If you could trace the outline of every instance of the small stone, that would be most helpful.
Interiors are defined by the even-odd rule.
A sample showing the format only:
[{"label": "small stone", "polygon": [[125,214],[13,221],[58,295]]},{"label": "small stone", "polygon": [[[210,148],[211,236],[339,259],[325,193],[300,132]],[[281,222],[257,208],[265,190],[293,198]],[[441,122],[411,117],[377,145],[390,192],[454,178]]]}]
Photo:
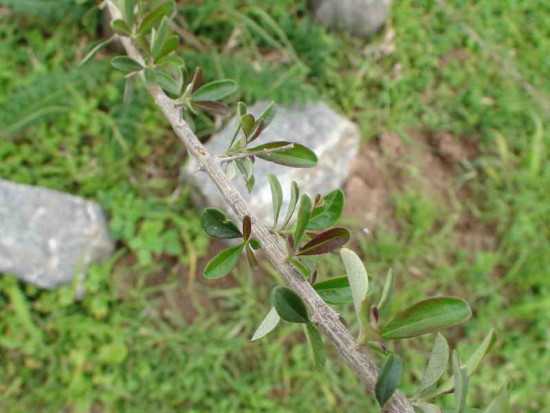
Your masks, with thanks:
[{"label": "small stone", "polygon": [[367,37],[378,31],[386,22],[389,12],[391,0],[308,0],[309,8],[314,21],[330,29],[341,30],[351,33],[353,35],[361,37]]},{"label": "small stone", "polygon": [[[266,224],[273,224],[271,192],[267,176],[271,173],[277,176],[283,188],[284,200],[281,214],[284,218],[290,195],[290,185],[293,180],[297,182],[302,193],[308,193],[312,198],[318,193],[323,195],[341,186],[348,175],[351,162],[358,152],[360,137],[359,131],[356,125],[333,110],[323,103],[309,103],[303,107],[296,106],[288,107],[277,106],[277,112],[270,125],[251,146],[255,146],[274,141],[288,141],[302,144],[315,152],[318,158],[318,166],[311,168],[292,168],[257,159],[254,165],[256,183],[252,193],[248,193],[240,174],[232,181],[248,203],[253,213]],[[184,179],[198,189],[193,195],[198,207],[214,207],[233,215],[225,203],[219,191],[205,173],[196,171],[196,165],[192,160],[183,171]],[[213,136],[206,145],[207,150],[213,154],[220,155],[226,151],[235,130],[236,120],[232,119],[220,132]],[[258,117],[267,106],[268,102],[259,102],[249,108],[249,112]]]},{"label": "small stone", "polygon": [[0,273],[11,274],[22,280],[50,290],[69,283],[77,276],[81,279],[85,276],[88,264],[108,258],[114,250],[114,242],[109,238],[106,220],[101,208],[97,203],[57,191],[39,187],[19,184],[0,179]]}]

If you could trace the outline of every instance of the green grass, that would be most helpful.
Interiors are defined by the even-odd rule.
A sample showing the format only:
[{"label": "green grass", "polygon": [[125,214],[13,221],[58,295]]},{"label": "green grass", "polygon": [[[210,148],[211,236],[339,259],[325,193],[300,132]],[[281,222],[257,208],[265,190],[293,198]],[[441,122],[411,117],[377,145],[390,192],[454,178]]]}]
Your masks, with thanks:
[{"label": "green grass", "polygon": [[[331,357],[326,373],[315,372],[300,329],[286,325],[258,344],[248,340],[267,309],[265,303],[274,281],[256,278],[243,267],[228,284],[195,283],[194,293],[182,296],[188,281],[182,278],[208,248],[189,198],[189,188],[177,179],[184,152],[145,92],[139,88],[131,104],[122,103],[123,76],[108,67],[106,51],[87,67],[75,66],[90,43],[98,39],[99,15],[86,12],[86,1],[80,8],[66,16],[34,9],[33,15],[18,14],[0,20],[0,178],[63,190],[100,201],[109,213],[112,232],[120,248],[113,259],[90,270],[85,299],[75,302],[72,286],[51,293],[16,283],[9,277],[0,278],[0,407],[6,411],[57,411],[68,407],[82,412],[98,406],[107,411],[335,411],[370,411],[374,405],[351,373],[336,357]],[[479,157],[456,170],[456,186],[467,181],[470,194],[448,208],[421,187],[413,186],[393,198],[400,231],[359,239],[369,272],[377,286],[390,265],[398,277],[400,308],[430,294],[448,293],[468,298],[475,315],[466,325],[448,330],[449,342],[467,356],[491,326],[502,333],[497,348],[473,379],[470,406],[485,407],[505,383],[510,383],[514,411],[540,411],[550,403],[545,379],[550,357],[548,350],[550,247],[549,114],[504,66],[513,67],[548,101],[550,94],[546,73],[550,72],[550,7],[544,1],[448,1],[444,10],[436,1],[405,0],[394,4],[392,24],[396,32],[395,53],[376,61],[363,58],[363,42],[323,31],[302,17],[304,2],[231,1],[193,1],[181,14],[205,50],[183,49],[188,66],[203,65],[208,78],[235,77],[242,86],[236,100],[274,99],[283,103],[323,98],[358,122],[366,141],[389,129],[410,140],[418,130],[451,132],[456,139],[477,138]],[[452,234],[461,211],[467,211],[494,241],[494,248],[472,251],[460,246]],[[404,390],[411,393],[421,374],[432,337],[409,340],[399,347],[407,364]],[[243,46],[229,52],[223,50],[234,28],[240,27]],[[215,128],[206,116],[197,121],[198,132],[205,137]],[[485,42],[482,48],[467,30],[474,29]],[[353,325],[351,313],[344,309],[345,316]],[[496,52],[506,64],[490,56]]]}]

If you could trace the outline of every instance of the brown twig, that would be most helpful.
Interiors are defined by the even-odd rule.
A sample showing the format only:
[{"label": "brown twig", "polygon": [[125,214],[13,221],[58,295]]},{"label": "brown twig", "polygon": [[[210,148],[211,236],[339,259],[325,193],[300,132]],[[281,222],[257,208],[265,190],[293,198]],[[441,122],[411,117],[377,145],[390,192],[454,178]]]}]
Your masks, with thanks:
[{"label": "brown twig", "polygon": [[[241,220],[248,215],[252,219],[254,235],[260,243],[267,258],[285,283],[300,295],[307,307],[310,321],[325,334],[344,360],[365,385],[369,393],[373,394],[378,375],[378,368],[365,349],[357,346],[355,339],[342,323],[337,312],[325,303],[309,283],[286,259],[286,253],[281,245],[279,237],[275,235],[251,212],[247,203],[225,174],[219,158],[207,152],[205,148],[182,117],[182,109],[157,86],[148,86],[149,91],[157,105],[171,125],[175,133],[181,140],[190,154],[210,177],[219,190],[227,204]],[[386,403],[385,411],[395,413],[399,412],[412,413],[414,408],[406,397],[397,390],[391,400]],[[134,43],[127,36],[120,39],[129,57],[143,64],[143,58]],[[109,1],[108,5],[112,18],[120,18],[120,11]]]}]

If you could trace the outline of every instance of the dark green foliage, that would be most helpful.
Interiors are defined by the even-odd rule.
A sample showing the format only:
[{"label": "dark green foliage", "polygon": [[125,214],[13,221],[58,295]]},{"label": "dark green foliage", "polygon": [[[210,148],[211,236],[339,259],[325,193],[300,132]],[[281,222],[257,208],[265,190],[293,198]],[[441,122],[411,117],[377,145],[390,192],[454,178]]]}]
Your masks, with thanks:
[{"label": "dark green foliage", "polygon": [[205,232],[212,237],[222,239],[229,239],[242,237],[242,233],[234,223],[220,210],[213,208],[206,208],[201,215],[201,224]]},{"label": "dark green foliage", "polygon": [[279,315],[283,320],[294,323],[309,323],[307,309],[299,295],[288,287],[284,286],[278,286],[273,289],[271,297],[273,306],[275,307]]},{"label": "dark green foliage", "polygon": [[387,357],[380,371],[375,390],[375,394],[378,402],[382,407],[389,400],[401,382],[403,373],[403,363],[399,356],[391,352]]},{"label": "dark green foliage", "polygon": [[68,112],[73,102],[73,96],[70,90],[91,91],[100,82],[105,79],[111,69],[107,62],[100,62],[82,66],[74,66],[67,70],[58,70],[53,72],[37,74],[26,81],[26,85],[19,87],[1,99],[0,108],[0,139],[11,135],[39,122],[56,118]]},{"label": "dark green foliage", "polygon": [[69,18],[77,21],[84,13],[87,7],[93,2],[89,1],[65,0],[0,0],[0,5],[2,5],[10,8],[14,11],[32,17],[40,17],[50,21],[58,21],[65,18]]},{"label": "dark green foliage", "polygon": [[352,303],[353,299],[349,283],[349,278],[346,276],[342,277],[339,277],[316,283],[313,286],[314,288],[327,304],[343,304]]}]

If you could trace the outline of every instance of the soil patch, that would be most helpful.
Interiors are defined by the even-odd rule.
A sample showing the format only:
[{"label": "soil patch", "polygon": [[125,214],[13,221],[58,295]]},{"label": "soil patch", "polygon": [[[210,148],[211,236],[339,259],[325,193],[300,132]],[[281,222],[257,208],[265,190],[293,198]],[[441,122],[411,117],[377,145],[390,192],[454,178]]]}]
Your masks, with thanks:
[{"label": "soil patch", "polygon": [[435,132],[424,130],[416,130],[402,136],[394,132],[386,132],[364,145],[352,165],[350,175],[345,185],[346,199],[345,216],[358,220],[360,224],[370,232],[375,232],[382,229],[395,232],[399,231],[399,223],[396,219],[394,200],[396,195],[408,189],[422,191],[445,208],[458,212],[460,217],[454,229],[457,244],[467,249],[474,250],[490,248],[493,244],[493,230],[478,222],[472,214],[464,207],[470,192],[467,182],[460,178],[465,171],[464,166],[478,156],[476,139],[469,136],[456,137],[447,132]]}]

